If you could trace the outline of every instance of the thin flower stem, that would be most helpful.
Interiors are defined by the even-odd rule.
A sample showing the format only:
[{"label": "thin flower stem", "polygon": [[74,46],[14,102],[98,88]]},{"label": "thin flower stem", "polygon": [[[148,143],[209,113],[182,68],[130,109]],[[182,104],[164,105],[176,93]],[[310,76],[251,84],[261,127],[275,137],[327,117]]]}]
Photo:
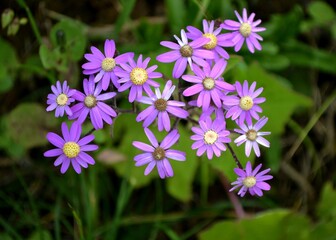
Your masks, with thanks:
[{"label": "thin flower stem", "polygon": [[229,143],[224,144],[226,145],[234,159],[236,163],[236,164],[240,169],[244,169],[238,158],[235,153],[233,149],[230,145]]},{"label": "thin flower stem", "polygon": [[199,122],[188,116],[187,119],[193,123],[197,125],[199,125]]},{"label": "thin flower stem", "polygon": [[219,177],[222,184],[224,188],[227,193],[230,200],[234,208],[238,219],[241,219],[245,217],[245,212],[238,198],[234,193],[229,191],[230,189],[230,185],[228,181],[228,180],[223,173],[218,171]]}]

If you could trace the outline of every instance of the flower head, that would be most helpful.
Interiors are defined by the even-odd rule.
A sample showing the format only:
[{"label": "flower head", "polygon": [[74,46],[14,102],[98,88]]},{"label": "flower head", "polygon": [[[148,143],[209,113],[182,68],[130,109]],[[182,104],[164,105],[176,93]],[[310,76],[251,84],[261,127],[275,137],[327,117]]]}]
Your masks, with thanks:
[{"label": "flower head", "polygon": [[226,128],[226,124],[220,120],[217,119],[213,121],[209,118],[204,121],[199,121],[200,127],[192,127],[191,130],[196,134],[191,136],[191,139],[195,141],[192,145],[192,149],[197,149],[197,156],[201,156],[206,150],[208,159],[213,159],[213,152],[218,158],[221,154],[221,152],[226,150],[224,143],[228,143],[232,140],[228,137],[230,133]]},{"label": "flower head", "polygon": [[271,187],[268,183],[264,182],[273,178],[274,177],[270,175],[266,175],[270,170],[270,168],[269,168],[258,173],[262,166],[262,164],[260,164],[253,170],[252,171],[251,163],[248,161],[246,165],[245,172],[244,170],[239,168],[235,168],[234,170],[238,177],[236,181],[232,183],[232,185],[236,185],[230,189],[230,192],[236,189],[237,188],[241,187],[241,188],[238,193],[242,198],[245,195],[248,190],[252,196],[257,194],[260,198],[263,194],[262,190],[263,191],[269,191]]},{"label": "flower head", "polygon": [[91,156],[86,153],[88,151],[93,151],[98,149],[98,146],[94,144],[88,144],[94,139],[94,135],[91,134],[80,139],[81,132],[82,130],[81,125],[76,122],[73,123],[69,130],[65,122],[62,122],[62,137],[57,134],[50,132],[47,135],[47,140],[57,148],[49,150],[44,153],[44,157],[57,157],[54,163],[55,167],[61,165],[61,173],[65,173],[69,167],[70,163],[78,174],[81,173],[81,167],[86,168],[88,167],[88,164],[93,165],[95,162]]},{"label": "flower head", "polygon": [[229,58],[229,54],[222,48],[225,47],[231,47],[233,46],[233,42],[229,39],[231,37],[230,34],[221,34],[221,30],[222,30],[220,27],[215,29],[215,21],[211,20],[209,24],[208,21],[204,19],[203,22],[203,32],[200,30],[192,26],[188,26],[187,28],[188,32],[186,33],[188,38],[192,40],[194,40],[201,37],[205,37],[211,40],[202,47],[206,49],[213,51],[215,55],[215,59],[217,59],[221,57],[227,59]]},{"label": "flower head", "polygon": [[166,84],[162,94],[159,88],[155,88],[155,94],[150,94],[149,97],[145,97],[145,96],[137,101],[146,104],[150,104],[150,106],[138,114],[136,121],[141,122],[139,121],[144,121],[143,126],[147,127],[158,117],[158,130],[162,131],[164,128],[167,132],[170,131],[171,125],[170,121],[169,114],[179,118],[185,118],[190,114],[181,107],[185,107],[185,103],[178,101],[173,100],[169,100],[175,88],[170,79]]},{"label": "flower head", "polygon": [[156,165],[160,178],[171,177],[175,174],[168,159],[171,159],[179,161],[185,161],[186,157],[184,152],[176,150],[170,149],[178,140],[180,135],[176,129],[172,130],[163,140],[161,143],[159,143],[153,133],[147,128],[144,128],[145,132],[151,144],[151,145],[142,142],[136,141],[133,142],[133,146],[145,152],[134,157],[134,159],[136,162],[135,166],[142,166],[148,164],[145,170],[145,175],[148,175],[153,169]]},{"label": "flower head", "polygon": [[256,83],[257,82],[253,82],[249,88],[247,80],[245,80],[242,86],[239,82],[236,82],[235,86],[238,96],[234,95],[230,95],[223,97],[224,104],[229,107],[226,116],[227,118],[231,117],[233,121],[234,120],[239,119],[239,125],[243,124],[246,119],[247,124],[252,124],[252,118],[258,120],[259,118],[258,112],[262,112],[262,110],[258,104],[265,102],[266,99],[263,97],[258,97],[264,89],[260,88],[255,91]]},{"label": "flower head", "polygon": [[67,81],[64,81],[62,87],[60,82],[58,80],[55,87],[54,85],[50,86],[53,93],[47,95],[47,104],[49,105],[46,109],[46,111],[51,111],[55,110],[55,117],[62,117],[65,111],[68,116],[72,116],[72,112],[69,106],[74,100],[73,96],[76,92],[77,91],[73,89],[69,89],[69,86],[67,85]]},{"label": "flower head", "polygon": [[168,41],[162,41],[160,44],[173,50],[168,52],[157,56],[157,61],[166,63],[175,62],[173,73],[173,78],[179,78],[183,74],[187,67],[188,62],[190,67],[193,70],[193,62],[199,65],[204,66],[207,62],[203,59],[214,59],[214,54],[212,51],[202,48],[203,45],[209,42],[209,39],[205,37],[201,37],[196,39],[189,43],[185,32],[182,28],[181,33],[181,39],[174,35],[175,39],[177,40],[178,44]]},{"label": "flower head", "polygon": [[84,68],[83,74],[90,75],[98,73],[93,80],[96,82],[102,81],[102,89],[105,90],[107,89],[111,80],[115,87],[119,87],[118,79],[114,72],[115,71],[115,67],[121,63],[127,62],[128,58],[132,58],[134,55],[134,53],[125,53],[118,56],[115,56],[116,49],[114,40],[110,40],[106,39],[104,47],[104,55],[100,50],[93,46],[91,48],[92,53],[83,55],[89,62],[82,65],[83,70]]},{"label": "flower head", "polygon": [[142,55],[140,55],[136,63],[133,58],[129,58],[128,63],[121,63],[119,68],[116,69],[115,74],[121,78],[117,81],[122,84],[118,89],[119,92],[122,92],[130,88],[129,102],[134,102],[134,100],[142,97],[142,93],[143,89],[147,94],[153,93],[149,86],[155,87],[159,87],[159,84],[152,79],[157,78],[161,78],[162,74],[158,72],[154,72],[158,65],[154,65],[148,68],[147,67],[150,60],[149,57],[142,61]]},{"label": "flower head", "polygon": [[195,84],[183,91],[183,96],[189,96],[198,95],[197,102],[197,106],[200,107],[202,106],[202,110],[205,111],[207,110],[212,102],[219,108],[223,105],[221,100],[224,95],[223,91],[232,91],[235,89],[232,85],[225,82],[221,75],[223,73],[226,66],[226,61],[220,58],[216,63],[211,69],[209,63],[202,69],[195,64],[193,70],[196,75],[183,75],[182,79]]},{"label": "flower head", "polygon": [[255,49],[261,50],[262,48],[258,40],[262,41],[264,39],[256,32],[261,32],[267,30],[263,27],[256,27],[261,23],[261,19],[254,21],[255,13],[252,13],[248,18],[247,11],[244,7],[242,18],[236,10],[235,13],[239,21],[238,22],[231,20],[225,20],[220,26],[224,29],[233,31],[231,35],[231,39],[234,45],[234,49],[236,52],[240,50],[245,40],[248,48],[251,53],[254,53]]},{"label": "flower head", "polygon": [[89,114],[92,123],[95,129],[99,129],[103,128],[103,121],[110,125],[112,124],[112,118],[117,116],[116,112],[109,106],[102,101],[113,98],[117,93],[111,92],[101,94],[102,88],[102,84],[98,83],[96,87],[94,81],[94,77],[92,74],[89,78],[89,80],[85,79],[83,81],[84,94],[78,90],[74,96],[74,98],[80,102],[76,104],[72,107],[73,115],[69,119],[78,119],[78,123],[83,123]]},{"label": "flower head", "polygon": [[270,143],[262,136],[271,134],[269,133],[271,132],[260,132],[259,130],[265,125],[269,118],[263,117],[258,120],[258,121],[255,125],[249,124],[246,126],[245,124],[241,124],[239,125],[241,129],[234,129],[234,131],[241,134],[234,142],[239,146],[244,143],[245,143],[245,153],[248,158],[250,154],[253,146],[253,148],[255,153],[258,158],[260,155],[260,150],[258,144],[260,144],[266,147],[270,147]]}]

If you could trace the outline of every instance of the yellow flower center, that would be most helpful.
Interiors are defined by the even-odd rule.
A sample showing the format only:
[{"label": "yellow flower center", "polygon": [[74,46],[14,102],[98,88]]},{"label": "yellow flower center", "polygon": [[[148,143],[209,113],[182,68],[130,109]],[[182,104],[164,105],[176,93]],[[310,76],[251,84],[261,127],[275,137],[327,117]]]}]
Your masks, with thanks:
[{"label": "yellow flower center", "polygon": [[87,96],[86,96],[84,100],[84,103],[86,107],[91,108],[95,107],[97,103],[97,101],[95,97],[91,95]]},{"label": "yellow flower center", "polygon": [[135,69],[134,67],[130,74],[130,78],[132,82],[136,85],[142,85],[147,81],[148,77],[148,75],[145,69],[136,67]]},{"label": "yellow flower center", "polygon": [[113,70],[116,65],[116,63],[114,59],[115,58],[105,58],[102,62],[101,66],[102,68],[105,72],[109,72]]},{"label": "yellow flower center", "polygon": [[163,99],[157,99],[154,103],[155,108],[159,111],[165,111],[167,107],[167,101]]},{"label": "yellow flower center", "polygon": [[206,44],[203,47],[206,49],[210,50],[216,47],[217,43],[217,38],[214,34],[210,33],[207,33],[203,34],[203,36],[211,40]]},{"label": "yellow flower center", "polygon": [[210,145],[215,143],[216,142],[218,138],[218,135],[215,131],[211,130],[207,130],[209,131],[205,132],[204,137],[204,141],[206,144],[210,144]]},{"label": "yellow flower center", "polygon": [[239,106],[240,104],[241,109],[246,110],[246,111],[251,109],[252,108],[254,103],[253,104],[253,99],[249,96],[245,96],[241,98],[240,101]]},{"label": "yellow flower center", "polygon": [[246,177],[243,181],[244,186],[249,187],[247,188],[253,187],[256,183],[256,178],[252,176],[248,176],[250,177]]},{"label": "yellow flower center", "polygon": [[252,130],[249,130],[246,134],[247,139],[251,141],[255,141],[257,137],[257,132],[255,130],[251,129]]},{"label": "yellow flower center", "polygon": [[192,47],[189,46],[189,45],[185,45],[180,48],[180,52],[183,57],[191,57],[193,53],[193,51]]},{"label": "yellow flower center", "polygon": [[252,28],[251,25],[248,23],[242,23],[239,29],[239,31],[245,38],[249,36],[250,35],[252,31],[251,32]]},{"label": "yellow flower center", "polygon": [[212,90],[215,86],[215,82],[213,78],[208,77],[202,80],[204,81],[202,83],[205,89],[210,90]]},{"label": "yellow flower center", "polygon": [[63,94],[58,95],[56,101],[59,106],[63,106],[66,105],[66,104],[68,100],[68,98],[66,94],[62,93]]},{"label": "yellow flower center", "polygon": [[77,157],[80,151],[80,147],[77,143],[73,142],[66,142],[63,147],[63,151],[65,155],[69,158],[73,158]]},{"label": "yellow flower center", "polygon": [[159,147],[158,147],[154,150],[153,154],[152,154],[155,160],[161,160],[165,158],[165,150],[163,148]]}]

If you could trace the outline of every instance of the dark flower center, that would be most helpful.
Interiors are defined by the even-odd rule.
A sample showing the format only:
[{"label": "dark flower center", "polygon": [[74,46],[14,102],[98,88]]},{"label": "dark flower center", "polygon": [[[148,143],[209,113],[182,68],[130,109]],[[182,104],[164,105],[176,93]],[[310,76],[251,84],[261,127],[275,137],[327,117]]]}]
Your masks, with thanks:
[{"label": "dark flower center", "polygon": [[153,158],[156,160],[161,160],[165,158],[165,150],[163,148],[159,147],[158,147],[154,150],[153,154]]},{"label": "dark flower center", "polygon": [[154,103],[155,108],[159,111],[165,111],[167,107],[167,101],[161,98],[162,99],[157,99]]},{"label": "dark flower center", "polygon": [[183,57],[191,57],[193,53],[193,51],[192,47],[189,46],[189,45],[185,45],[180,48],[180,52]]},{"label": "dark flower center", "polygon": [[257,137],[257,132],[255,130],[251,129],[252,130],[249,130],[246,134],[247,139],[251,141],[255,141]]}]

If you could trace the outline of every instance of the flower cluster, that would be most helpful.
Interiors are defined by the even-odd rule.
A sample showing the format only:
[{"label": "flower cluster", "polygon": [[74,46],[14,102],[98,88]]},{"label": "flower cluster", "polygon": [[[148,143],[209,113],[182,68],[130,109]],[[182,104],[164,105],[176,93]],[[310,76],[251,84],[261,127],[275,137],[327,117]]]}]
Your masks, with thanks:
[{"label": "flower cluster", "polygon": [[[215,156],[220,157],[222,152],[226,151],[234,133],[239,135],[233,142],[238,146],[245,144],[245,151],[247,158],[253,149],[256,156],[260,156],[259,144],[269,148],[269,143],[263,136],[271,133],[260,131],[267,121],[268,117],[258,117],[262,110],[259,105],[267,100],[261,96],[263,88],[257,88],[257,82],[229,83],[223,77],[229,57],[228,49],[233,48],[237,53],[245,42],[249,51],[253,53],[262,48],[259,42],[263,39],[256,33],[266,30],[259,26],[261,20],[254,21],[255,13],[248,16],[245,8],[242,17],[235,11],[238,21],[226,20],[219,25],[214,21],[203,20],[202,30],[190,25],[181,30],[181,37],[174,35],[176,42],[163,41],[159,44],[171,50],[157,56],[156,60],[163,63],[174,63],[171,80],[167,80],[161,87],[159,81],[164,75],[156,71],[159,67],[150,63],[151,59],[140,54],[137,58],[133,52],[119,54],[114,40],[105,40],[104,53],[92,45],[90,53],[84,55],[87,62],[82,65],[83,73],[87,78],[83,80],[83,92],[69,88],[67,81],[61,82],[57,81],[56,85],[51,87],[53,93],[48,95],[47,111],[55,110],[55,117],[67,116],[73,122],[69,131],[66,122],[61,123],[63,138],[55,133],[48,133],[47,138],[56,148],[45,152],[45,157],[57,157],[54,166],[61,165],[61,173],[65,173],[71,164],[77,173],[81,173],[81,167],[85,168],[95,163],[93,158],[85,152],[99,149],[97,145],[88,144],[95,139],[92,133],[81,138],[82,125],[87,119],[91,122],[94,130],[102,129],[105,124],[111,125],[121,112],[118,108],[115,99],[117,95],[122,96],[128,94],[128,102],[143,107],[133,108],[143,110],[136,113],[136,121],[141,122],[150,144],[134,141],[133,146],[144,152],[134,157],[135,166],[147,165],[144,175],[148,175],[156,166],[160,178],[172,177],[174,173],[169,160],[186,161],[186,153],[172,148],[178,142],[180,135],[177,129],[179,123],[190,126],[193,133],[190,138],[194,141],[191,148],[195,150],[197,156],[205,155],[210,160]],[[240,168],[234,170],[239,179],[233,183],[233,188],[242,187],[238,194],[243,197],[248,190],[253,195],[262,196],[262,190],[269,190],[270,186],[263,181],[273,178],[267,174],[270,169],[259,172],[261,164],[253,172],[249,161],[245,170]],[[165,131],[166,135],[160,143],[149,127],[156,127],[158,131]],[[230,118],[238,127],[228,131],[226,122]],[[172,83],[178,81],[178,87]]]}]

